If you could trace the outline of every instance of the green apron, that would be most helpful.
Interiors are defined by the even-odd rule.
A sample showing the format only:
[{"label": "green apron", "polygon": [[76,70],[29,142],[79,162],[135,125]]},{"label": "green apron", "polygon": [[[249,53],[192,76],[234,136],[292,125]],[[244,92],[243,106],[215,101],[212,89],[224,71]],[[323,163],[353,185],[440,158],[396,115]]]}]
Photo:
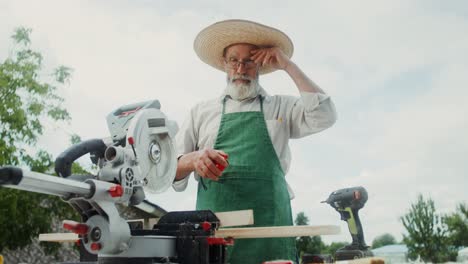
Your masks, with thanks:
[{"label": "green apron", "polygon": [[[254,226],[289,226],[293,225],[290,201],[284,174],[268,133],[263,112],[263,100],[260,96],[260,112],[247,112],[225,113],[225,106],[226,100],[223,101],[223,107],[221,121],[214,148],[226,152],[229,156],[229,165],[224,171],[218,182],[205,178],[206,188],[202,188],[200,180],[198,187],[197,204],[197,210],[204,210],[208,209],[214,212],[220,212],[237,210],[254,209]],[[296,261],[295,238],[260,238],[258,239],[241,239],[235,240],[234,246],[228,247],[228,263],[239,264],[249,263],[258,264],[268,260],[283,259]]]}]

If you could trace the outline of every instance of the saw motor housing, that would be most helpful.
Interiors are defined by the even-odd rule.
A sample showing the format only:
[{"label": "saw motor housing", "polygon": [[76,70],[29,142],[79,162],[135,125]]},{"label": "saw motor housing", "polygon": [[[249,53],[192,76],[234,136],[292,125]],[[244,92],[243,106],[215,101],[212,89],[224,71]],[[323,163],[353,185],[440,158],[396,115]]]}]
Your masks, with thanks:
[{"label": "saw motor housing", "polygon": [[123,187],[130,189],[137,187],[144,187],[146,192],[155,193],[159,193],[164,191],[171,186],[174,179],[177,165],[174,137],[178,130],[177,124],[173,121],[167,119],[165,115],[160,111],[160,103],[156,100],[155,100],[124,106],[117,109],[107,116],[107,123],[111,135],[112,145],[107,147],[104,153],[104,161],[100,163],[100,169],[98,175],[98,179],[105,181],[119,181]]}]

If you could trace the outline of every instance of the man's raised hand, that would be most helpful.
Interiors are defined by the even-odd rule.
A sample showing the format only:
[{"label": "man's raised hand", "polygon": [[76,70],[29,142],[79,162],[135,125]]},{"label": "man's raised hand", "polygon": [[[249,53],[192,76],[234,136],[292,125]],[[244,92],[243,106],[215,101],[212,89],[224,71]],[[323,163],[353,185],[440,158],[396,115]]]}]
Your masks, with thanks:
[{"label": "man's raised hand", "polygon": [[262,66],[269,66],[275,69],[281,69],[285,70],[288,65],[290,62],[290,60],[279,47],[274,47],[270,48],[262,48],[250,51],[252,55],[251,58],[254,62]]}]

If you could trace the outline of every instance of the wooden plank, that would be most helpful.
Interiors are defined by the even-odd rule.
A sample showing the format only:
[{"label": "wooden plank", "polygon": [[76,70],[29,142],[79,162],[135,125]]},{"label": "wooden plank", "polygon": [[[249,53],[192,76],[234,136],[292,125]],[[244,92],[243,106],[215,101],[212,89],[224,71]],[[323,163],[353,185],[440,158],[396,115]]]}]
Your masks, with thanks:
[{"label": "wooden plank", "polygon": [[385,264],[385,260],[383,258],[377,257],[369,257],[365,258],[361,258],[352,260],[347,260],[337,261],[336,264]]},{"label": "wooden plank", "polygon": [[249,209],[250,210],[241,210],[237,211],[221,212],[215,213],[215,214],[220,221],[220,226],[223,227],[238,226],[249,225],[253,225],[254,223],[253,210]]},{"label": "wooden plank", "polygon": [[[253,238],[285,237],[315,236],[316,235],[330,235],[339,234],[340,230],[339,226],[327,225],[321,226],[286,226],[264,227],[236,228],[226,228],[218,229],[215,233],[215,237],[233,237],[234,239]],[[74,242],[79,239],[77,234],[72,233],[52,233],[48,234],[39,234],[39,241],[58,242]]]},{"label": "wooden plank", "polygon": [[285,226],[263,227],[230,228],[226,228],[218,229],[215,233],[215,237],[231,237],[235,239],[254,238],[288,237],[312,236],[319,235],[334,235],[340,233],[340,227],[332,225],[325,225],[321,226]]},{"label": "wooden plank", "polygon": [[47,233],[45,234],[40,234],[39,237],[39,241],[56,242],[76,242],[79,238],[77,234],[71,233]]}]

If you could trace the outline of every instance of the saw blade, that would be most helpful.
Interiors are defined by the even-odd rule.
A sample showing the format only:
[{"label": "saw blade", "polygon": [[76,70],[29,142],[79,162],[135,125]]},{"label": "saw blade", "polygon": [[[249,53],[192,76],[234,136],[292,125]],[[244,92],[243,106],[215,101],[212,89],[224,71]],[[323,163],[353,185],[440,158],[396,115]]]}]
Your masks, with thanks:
[{"label": "saw blade", "polygon": [[[146,109],[138,111],[128,129],[127,138],[133,138],[135,152],[137,156],[138,167],[141,174],[141,180],[146,191],[153,193],[161,193],[171,186],[176,174],[177,160],[173,139],[171,138],[172,132],[168,126],[166,126],[168,120],[162,112],[156,109]],[[132,148],[128,144],[126,148]]]}]

